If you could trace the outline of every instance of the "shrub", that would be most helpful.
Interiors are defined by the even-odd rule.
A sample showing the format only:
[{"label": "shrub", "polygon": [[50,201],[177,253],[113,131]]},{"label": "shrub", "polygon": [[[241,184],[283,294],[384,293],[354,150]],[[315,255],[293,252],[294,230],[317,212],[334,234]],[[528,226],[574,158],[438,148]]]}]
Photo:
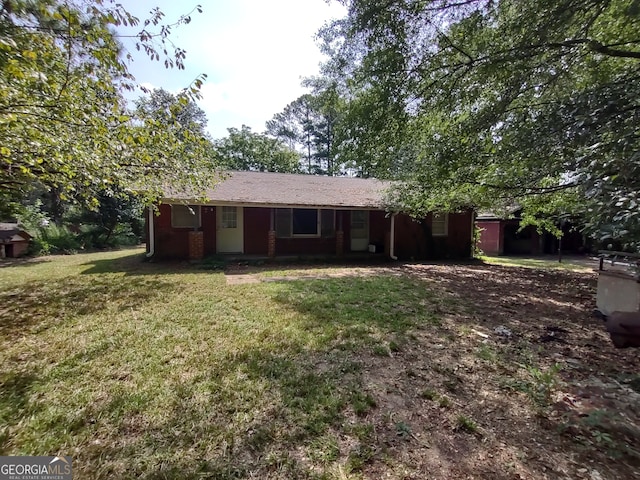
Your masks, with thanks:
[{"label": "shrub", "polygon": [[26,252],[27,255],[32,256],[36,256],[47,255],[51,253],[51,246],[43,239],[36,236],[31,239],[28,250]]},{"label": "shrub", "polygon": [[67,227],[51,224],[41,228],[36,235],[36,238],[40,240],[42,246],[48,245],[48,253],[62,253],[67,254],[74,253],[83,247],[74,233],[70,231]]}]

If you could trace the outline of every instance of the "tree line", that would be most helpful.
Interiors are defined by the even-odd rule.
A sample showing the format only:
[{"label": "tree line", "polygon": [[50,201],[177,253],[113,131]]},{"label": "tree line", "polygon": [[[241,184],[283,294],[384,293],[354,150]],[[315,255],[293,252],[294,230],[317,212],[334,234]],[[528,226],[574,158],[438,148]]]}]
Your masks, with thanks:
[{"label": "tree line", "polygon": [[54,222],[62,218],[61,206],[79,205],[93,213],[112,200],[152,205],[164,186],[197,192],[214,183],[220,168],[396,179],[401,187],[389,193],[389,204],[415,213],[468,207],[507,211],[516,203],[523,209],[524,221],[556,233],[558,222],[568,218],[579,221],[586,233],[600,239],[616,239],[634,249],[640,241],[640,134],[640,2],[636,0],[344,0],[348,16],[329,23],[318,33],[320,48],[328,56],[319,76],[303,81],[309,92],[293,101],[266,123],[264,132],[254,132],[248,127],[230,128],[226,137],[213,140],[206,132],[206,118],[196,103],[204,75],[179,94],[146,90],[132,108],[124,93],[137,89],[115,29],[125,24],[137,28],[136,47],[170,68],[183,68],[184,52],[167,41],[172,29],[188,25],[191,13],[169,23],[157,8],[142,22],[113,1],[3,0],[0,4],[0,197],[4,218],[39,200]]}]

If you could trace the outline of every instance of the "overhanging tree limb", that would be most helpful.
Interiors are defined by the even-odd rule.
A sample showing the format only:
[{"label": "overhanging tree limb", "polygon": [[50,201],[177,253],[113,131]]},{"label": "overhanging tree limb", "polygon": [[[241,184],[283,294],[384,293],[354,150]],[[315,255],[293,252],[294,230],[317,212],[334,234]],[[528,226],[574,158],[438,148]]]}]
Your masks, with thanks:
[{"label": "overhanging tree limb", "polygon": [[[336,26],[332,36],[324,31],[324,37],[332,41],[334,57],[324,72],[349,87],[351,132],[357,132],[354,157],[367,158],[374,175],[385,177],[392,172],[413,183],[415,190],[403,197],[407,202],[434,208],[453,207],[458,199],[474,198],[474,204],[490,206],[498,187],[508,194],[527,197],[527,208],[533,205],[551,215],[554,209],[583,215],[586,231],[596,233],[603,224],[623,221],[624,231],[635,232],[640,245],[640,217],[624,199],[633,197],[640,187],[633,178],[640,168],[634,153],[640,151],[637,127],[640,92],[638,61],[640,57],[640,17],[625,0],[507,0],[461,2],[454,0],[403,0],[381,4],[373,0],[349,0],[348,17]],[[384,112],[383,121],[373,113]]]}]

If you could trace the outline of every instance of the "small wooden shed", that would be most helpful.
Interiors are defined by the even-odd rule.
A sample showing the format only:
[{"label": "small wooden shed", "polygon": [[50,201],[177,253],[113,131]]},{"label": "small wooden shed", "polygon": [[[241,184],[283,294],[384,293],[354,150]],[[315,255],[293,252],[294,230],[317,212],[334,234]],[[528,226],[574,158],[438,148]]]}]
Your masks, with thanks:
[{"label": "small wooden shed", "polygon": [[0,223],[0,258],[13,258],[21,256],[26,253],[32,236],[28,233],[16,223]]}]

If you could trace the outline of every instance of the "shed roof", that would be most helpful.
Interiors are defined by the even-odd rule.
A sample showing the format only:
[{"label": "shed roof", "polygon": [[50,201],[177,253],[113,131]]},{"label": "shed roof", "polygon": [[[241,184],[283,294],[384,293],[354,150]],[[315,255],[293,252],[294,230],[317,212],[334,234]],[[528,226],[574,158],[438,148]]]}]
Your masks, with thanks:
[{"label": "shed roof", "polygon": [[477,213],[476,220],[505,220],[515,218],[519,218],[522,207],[517,204],[512,204],[495,211],[486,210]]},{"label": "shed roof", "polygon": [[22,240],[27,240],[31,238],[31,235],[29,234],[22,228],[16,223],[8,223],[0,223],[0,240],[6,240],[11,239],[15,236],[20,236]]},{"label": "shed roof", "polygon": [[[241,171],[243,172],[229,172],[221,182],[206,192],[207,204],[234,204],[299,207],[372,208],[382,209],[385,205],[385,191],[392,183],[378,180],[349,177],[336,177],[278,173]],[[168,191],[163,201],[192,201],[199,203],[188,194]]]},{"label": "shed roof", "polygon": [[499,216],[494,213],[494,212],[487,211],[478,212],[476,216],[476,220],[500,220],[506,218],[503,216]]}]

